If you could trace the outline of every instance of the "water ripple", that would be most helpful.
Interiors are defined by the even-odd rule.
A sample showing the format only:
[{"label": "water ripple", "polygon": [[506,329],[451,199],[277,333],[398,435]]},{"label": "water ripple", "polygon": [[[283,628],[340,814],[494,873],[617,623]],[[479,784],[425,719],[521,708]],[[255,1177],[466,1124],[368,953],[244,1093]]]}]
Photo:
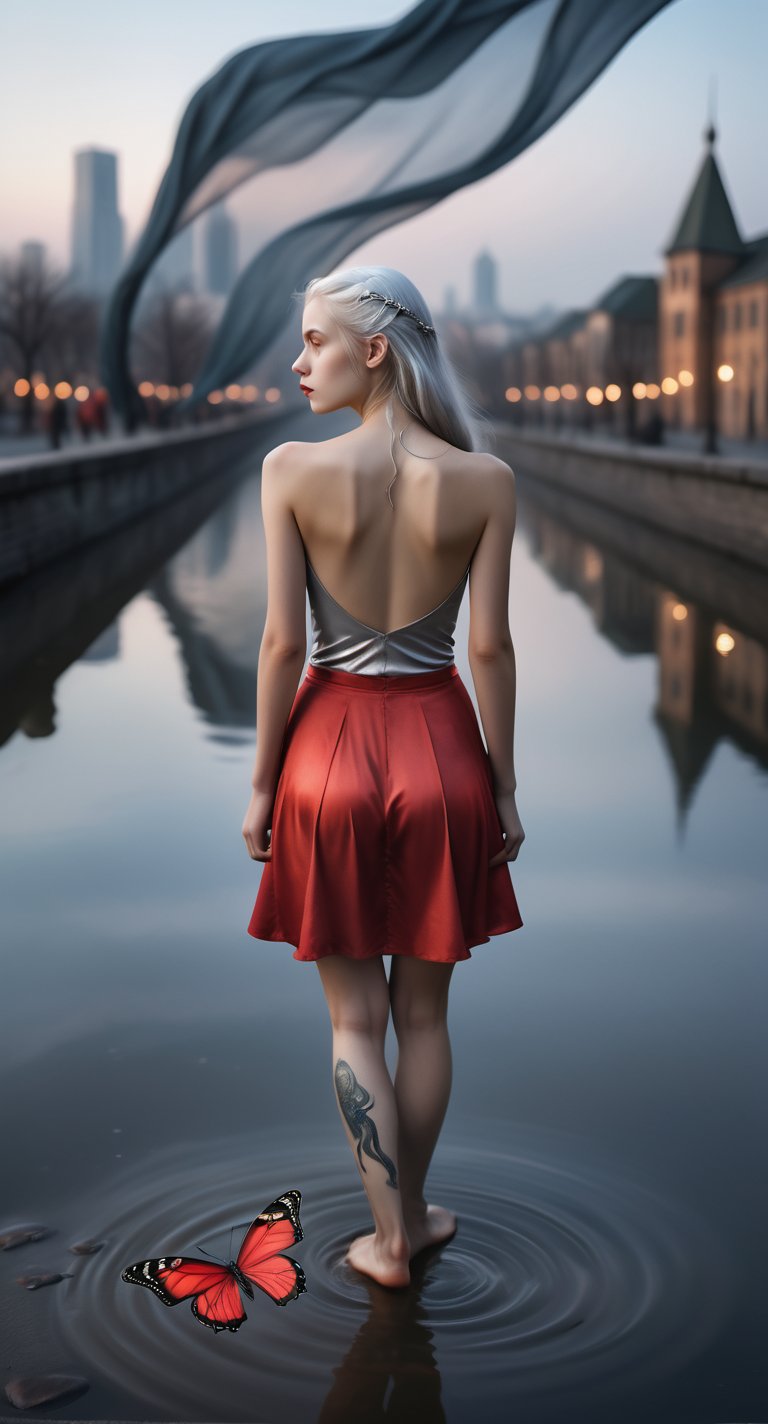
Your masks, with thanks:
[{"label": "water ripple", "polygon": [[[381,1373],[418,1369],[436,1377],[434,1413],[418,1390],[420,1418],[442,1418],[438,1386],[450,1377],[453,1400],[464,1395],[491,1421],[513,1395],[557,1393],[577,1383],[605,1395],[666,1377],[703,1349],[731,1309],[734,1281],[728,1257],[706,1222],[634,1181],[566,1135],[536,1133],[526,1151],[526,1128],[504,1124],[503,1132],[518,1145],[507,1153],[467,1144],[440,1146],[430,1177],[430,1198],[458,1212],[456,1236],[414,1259],[410,1289],[388,1292],[354,1271],[342,1259],[350,1238],[372,1228],[365,1198],[343,1138],[274,1132],[265,1150],[244,1139],[177,1145],[126,1171],[84,1214],[79,1227],[107,1241],[99,1255],[78,1260],[58,1299],[62,1333],[87,1366],[150,1403],[186,1419],[314,1419],[327,1393],[328,1417],[342,1417],[346,1395],[360,1403],[367,1377],[381,1408]],[[272,1199],[292,1186],[301,1189],[304,1239],[288,1252],[303,1262],[308,1292],[279,1310],[257,1289],[240,1332],[215,1335],[192,1319],[188,1301],[170,1309],[120,1280],[122,1268],[137,1259],[175,1252],[195,1254],[198,1242],[227,1260],[230,1225],[247,1222]],[[243,1232],[232,1238],[235,1255]]]}]

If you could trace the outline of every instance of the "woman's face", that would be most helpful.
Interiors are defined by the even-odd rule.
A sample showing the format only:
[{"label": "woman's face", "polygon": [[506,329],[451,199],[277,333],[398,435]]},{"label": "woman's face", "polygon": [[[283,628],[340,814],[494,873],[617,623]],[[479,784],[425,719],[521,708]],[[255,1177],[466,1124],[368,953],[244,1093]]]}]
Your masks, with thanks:
[{"label": "woman's face", "polygon": [[[302,320],[303,349],[291,368],[298,376],[300,384],[309,390],[303,392],[314,413],[326,413],[349,406],[359,411],[370,390],[370,383],[356,374],[347,351],[322,299],[316,296],[305,304]],[[373,367],[369,367],[373,376]]]}]

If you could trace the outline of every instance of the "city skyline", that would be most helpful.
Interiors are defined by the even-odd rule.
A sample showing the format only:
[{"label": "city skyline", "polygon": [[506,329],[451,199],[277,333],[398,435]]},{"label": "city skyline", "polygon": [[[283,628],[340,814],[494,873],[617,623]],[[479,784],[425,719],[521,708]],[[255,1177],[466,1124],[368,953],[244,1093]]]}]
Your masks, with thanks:
[{"label": "city skyline", "polygon": [[[407,270],[438,310],[448,286],[455,287],[460,307],[470,304],[473,265],[479,251],[491,250],[498,264],[500,306],[509,313],[530,313],[544,305],[588,304],[619,271],[659,271],[662,251],[703,148],[713,77],[719,155],[735,213],[746,237],[765,229],[767,216],[754,158],[768,134],[768,118],[758,110],[759,36],[768,37],[768,13],[752,0],[738,0],[726,8],[714,0],[678,0],[645,26],[556,126],[506,168],[443,201],[414,220],[380,234],[351,255],[355,260],[384,262]],[[72,217],[74,151],[90,146],[107,148],[121,132],[133,131],[118,148],[118,205],[129,251],[140,230],[167,162],[179,118],[193,89],[233,51],[277,35],[319,28],[305,3],[285,6],[274,29],[265,8],[233,3],[218,10],[219,26],[198,6],[191,35],[181,35],[163,71],[168,82],[154,90],[143,85],[155,68],[170,18],[168,9],[155,20],[153,49],[130,35],[122,71],[131,73],[140,96],[132,116],[124,111],[122,77],[112,100],[101,97],[105,74],[91,85],[72,85],[50,145],[50,112],[39,106],[49,141],[48,159],[36,161],[47,199],[21,173],[34,168],[36,122],[19,127],[14,148],[0,156],[4,190],[15,196],[0,233],[0,250],[10,251],[25,241],[43,242],[53,263],[67,268]],[[4,94],[8,126],[33,69],[41,83],[52,56],[43,34],[53,47],[59,14],[44,2],[41,13],[52,22],[27,36],[17,15],[6,19]],[[355,18],[349,5],[337,4],[325,9],[323,31],[353,28]],[[86,73],[97,46],[93,37],[67,62],[67,74]],[[139,161],[142,139],[152,122],[163,135],[149,164]],[[380,3],[366,14],[371,25],[387,23],[409,8]],[[203,62],[197,46],[219,33],[220,52]],[[114,18],[105,17],[97,38],[106,46]],[[661,130],[669,130],[674,114],[676,127],[663,146],[654,142]],[[258,240],[242,222],[245,252]],[[515,204],[525,201],[525,222],[517,222]],[[452,233],[449,247],[440,236],[447,225]],[[54,103],[56,82],[44,85]],[[651,72],[653,101],[646,94]]]}]

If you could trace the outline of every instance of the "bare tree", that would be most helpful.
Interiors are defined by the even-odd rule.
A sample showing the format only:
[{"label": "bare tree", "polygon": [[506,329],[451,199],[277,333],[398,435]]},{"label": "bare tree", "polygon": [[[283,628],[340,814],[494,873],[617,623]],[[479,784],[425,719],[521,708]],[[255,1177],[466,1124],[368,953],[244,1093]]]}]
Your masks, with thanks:
[{"label": "bare tree", "polygon": [[131,350],[131,365],[138,381],[144,379],[179,387],[193,381],[202,364],[204,356],[213,334],[213,326],[205,304],[202,300],[187,292],[165,290],[155,294],[134,331]]},{"label": "bare tree", "polygon": [[68,277],[44,263],[31,262],[22,255],[15,258],[3,257],[0,261],[0,332],[5,340],[11,360],[18,366],[18,374],[31,384],[22,406],[22,430],[28,434],[33,425],[33,408],[32,375],[42,359],[46,345],[60,328],[66,305]]},{"label": "bare tree", "polygon": [[69,381],[73,386],[83,381],[90,385],[99,385],[99,335],[103,304],[102,299],[75,290],[62,293],[56,320],[52,324],[50,335],[44,346],[44,368],[57,378]]}]

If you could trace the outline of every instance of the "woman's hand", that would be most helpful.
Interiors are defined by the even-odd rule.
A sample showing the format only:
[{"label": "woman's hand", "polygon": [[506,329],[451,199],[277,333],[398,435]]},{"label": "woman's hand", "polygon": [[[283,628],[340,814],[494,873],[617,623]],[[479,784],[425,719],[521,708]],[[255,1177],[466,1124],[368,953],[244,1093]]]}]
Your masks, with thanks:
[{"label": "woman's hand", "polygon": [[242,832],[249,854],[254,860],[271,861],[272,853],[271,841],[268,841],[268,832],[271,826],[274,800],[274,795],[268,795],[264,792],[253,790],[243,823]]},{"label": "woman's hand", "polygon": [[505,846],[489,861],[489,868],[511,861],[516,859],[525,835],[515,803],[515,792],[498,793],[494,796],[502,828],[506,835]]}]

